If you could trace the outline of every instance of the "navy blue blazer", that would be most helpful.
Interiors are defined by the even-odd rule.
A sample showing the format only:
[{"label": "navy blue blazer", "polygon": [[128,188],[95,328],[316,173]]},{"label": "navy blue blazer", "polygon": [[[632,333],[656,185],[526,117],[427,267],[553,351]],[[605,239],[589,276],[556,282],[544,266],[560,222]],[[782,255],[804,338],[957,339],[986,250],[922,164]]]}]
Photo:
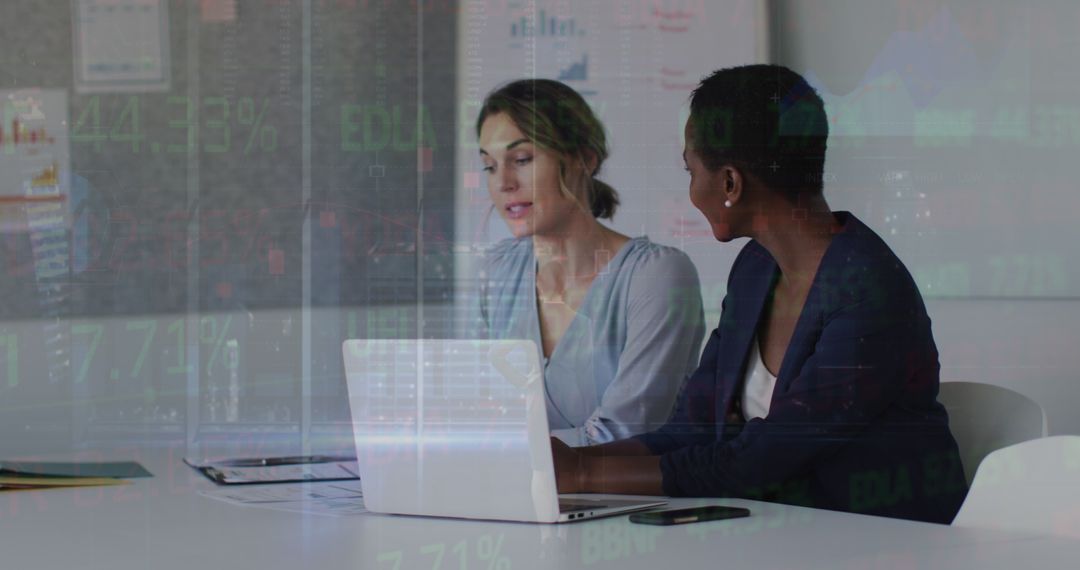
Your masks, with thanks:
[{"label": "navy blue blazer", "polygon": [[766,249],[753,240],[742,249],[731,270],[719,325],[711,334],[697,370],[688,378],[671,419],[662,429],[636,437],[661,458],[664,492],[671,496],[730,496],[950,524],[967,492],[956,443],[949,430],[946,411],[937,401],[940,368],[930,322],[921,295],[905,266],[876,234],[848,212],[836,212],[843,228],[835,235],[823,257],[781,365],[767,417],[743,422],[738,407],[751,343],[780,270]]}]

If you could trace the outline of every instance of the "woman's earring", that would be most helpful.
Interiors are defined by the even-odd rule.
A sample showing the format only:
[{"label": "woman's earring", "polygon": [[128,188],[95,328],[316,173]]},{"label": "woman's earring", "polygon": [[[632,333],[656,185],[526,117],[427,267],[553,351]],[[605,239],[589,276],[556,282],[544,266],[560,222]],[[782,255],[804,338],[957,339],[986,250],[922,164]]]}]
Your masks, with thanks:
[{"label": "woman's earring", "polygon": [[733,205],[733,203],[729,200],[725,200],[724,205],[727,208],[731,208]]}]

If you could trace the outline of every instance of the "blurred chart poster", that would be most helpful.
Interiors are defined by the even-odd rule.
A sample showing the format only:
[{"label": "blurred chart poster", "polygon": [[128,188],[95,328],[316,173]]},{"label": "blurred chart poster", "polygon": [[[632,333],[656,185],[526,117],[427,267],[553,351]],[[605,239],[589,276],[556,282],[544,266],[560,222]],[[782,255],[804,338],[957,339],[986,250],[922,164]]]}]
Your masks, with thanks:
[{"label": "blurred chart poster", "polygon": [[75,88],[78,93],[166,91],[170,81],[168,42],[168,25],[167,6],[164,0],[74,0],[73,29],[75,52]]},{"label": "blurred chart poster", "polygon": [[[721,256],[735,254],[717,250],[710,227],[688,200],[688,177],[683,171],[682,146],[690,93],[704,76],[720,68],[763,61],[768,41],[764,3],[740,0],[595,0],[587,2],[563,0],[462,0],[459,22],[459,51],[458,98],[460,102],[457,191],[457,242],[476,250],[510,235],[497,215],[491,215],[485,175],[479,158],[475,122],[485,94],[500,85],[521,78],[546,78],[562,81],[582,94],[605,125],[611,155],[598,176],[618,190],[622,204],[611,226],[630,236],[647,235],[651,240],[681,248],[697,263],[703,282],[726,283],[727,267]],[[456,274],[463,280],[474,273],[472,253],[466,252],[455,262]],[[721,295],[708,294],[706,310],[717,309]]]},{"label": "blurred chart poster", "polygon": [[31,231],[66,227],[69,218],[68,198],[70,194],[69,159],[69,143],[67,135],[67,96],[64,90],[28,90],[0,90],[0,101],[2,105],[2,121],[0,125],[0,232],[5,233]]}]

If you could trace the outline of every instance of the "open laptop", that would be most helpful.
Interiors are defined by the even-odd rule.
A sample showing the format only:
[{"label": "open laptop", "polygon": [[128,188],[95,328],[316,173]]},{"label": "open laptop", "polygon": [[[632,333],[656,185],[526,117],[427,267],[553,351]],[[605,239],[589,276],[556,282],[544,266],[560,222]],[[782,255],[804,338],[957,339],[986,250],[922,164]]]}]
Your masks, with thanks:
[{"label": "open laptop", "polygon": [[374,512],[400,514],[551,523],[581,520],[639,510],[666,504],[661,500],[589,500],[558,497],[549,436],[543,379],[537,347],[532,341],[504,340],[346,340],[342,347],[361,484],[366,508]]}]

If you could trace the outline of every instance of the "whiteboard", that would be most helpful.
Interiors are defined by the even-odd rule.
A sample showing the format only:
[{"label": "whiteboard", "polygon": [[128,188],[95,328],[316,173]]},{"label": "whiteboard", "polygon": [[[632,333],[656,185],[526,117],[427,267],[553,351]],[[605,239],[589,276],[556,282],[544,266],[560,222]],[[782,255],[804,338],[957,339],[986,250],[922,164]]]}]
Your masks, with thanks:
[{"label": "whiteboard", "polygon": [[598,177],[617,189],[622,204],[610,226],[630,236],[647,235],[651,240],[686,250],[699,269],[706,313],[717,313],[725,290],[728,270],[739,248],[736,244],[724,246],[715,241],[702,215],[688,202],[688,175],[682,170],[682,136],[690,92],[706,74],[721,68],[763,61],[767,27],[763,2],[744,0],[599,0],[584,2],[562,0],[463,0],[459,26],[459,68],[457,94],[460,105],[456,191],[455,240],[458,245],[454,268],[458,283],[468,283],[483,247],[510,235],[496,213],[489,215],[490,203],[478,153],[474,124],[485,95],[498,85],[521,78],[549,78],[564,81],[584,96],[607,128],[610,154]]}]

